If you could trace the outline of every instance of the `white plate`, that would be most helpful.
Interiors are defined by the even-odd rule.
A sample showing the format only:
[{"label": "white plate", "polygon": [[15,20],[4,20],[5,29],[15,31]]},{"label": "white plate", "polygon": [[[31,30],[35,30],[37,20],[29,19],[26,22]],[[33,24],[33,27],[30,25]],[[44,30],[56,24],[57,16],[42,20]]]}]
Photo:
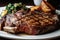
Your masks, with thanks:
[{"label": "white plate", "polygon": [[[54,31],[54,32],[42,35],[27,35],[19,36],[7,33],[8,32],[0,31],[0,36],[2,37],[14,39],[42,39],[51,38],[55,37],[60,36],[60,30],[56,30],[58,31]],[[4,8],[6,7],[0,7],[0,12],[1,14],[2,10],[6,9]],[[32,6],[28,6],[26,7],[30,7]]]}]

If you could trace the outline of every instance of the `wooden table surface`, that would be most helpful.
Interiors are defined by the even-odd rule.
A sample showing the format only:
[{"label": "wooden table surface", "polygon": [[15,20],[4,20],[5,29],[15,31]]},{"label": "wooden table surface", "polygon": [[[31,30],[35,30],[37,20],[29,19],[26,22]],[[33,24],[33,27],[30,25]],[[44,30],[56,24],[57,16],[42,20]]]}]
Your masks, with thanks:
[{"label": "wooden table surface", "polygon": [[[3,0],[5,1],[1,0],[0,1],[0,7],[3,6],[7,5],[9,3],[21,2],[27,5],[34,5],[33,0],[29,0],[29,3],[28,0],[23,1],[25,0],[16,0],[18,1],[14,0],[13,1],[11,0]],[[59,37],[48,39],[43,39],[46,40],[60,40],[60,35]],[[14,40],[16,39],[11,39],[0,37],[0,40]]]}]

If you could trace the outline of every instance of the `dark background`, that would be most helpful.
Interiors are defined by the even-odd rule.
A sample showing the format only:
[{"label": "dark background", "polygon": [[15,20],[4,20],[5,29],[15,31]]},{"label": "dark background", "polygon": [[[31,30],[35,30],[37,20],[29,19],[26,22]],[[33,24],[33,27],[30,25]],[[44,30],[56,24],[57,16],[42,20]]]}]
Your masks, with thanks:
[{"label": "dark background", "polygon": [[47,0],[51,5],[57,9],[60,9],[60,0]]},{"label": "dark background", "polygon": [[[23,4],[30,5],[34,5],[33,0],[0,0],[0,6],[3,6],[8,4],[9,3],[13,3],[22,2]],[[60,0],[47,0],[51,5],[57,9],[60,9]],[[39,0],[37,0],[37,1],[38,1]]]},{"label": "dark background", "polygon": [[15,3],[22,2],[23,4],[30,5],[34,5],[33,0],[0,0],[0,7],[2,3],[3,5],[1,6],[7,5],[9,3]]}]

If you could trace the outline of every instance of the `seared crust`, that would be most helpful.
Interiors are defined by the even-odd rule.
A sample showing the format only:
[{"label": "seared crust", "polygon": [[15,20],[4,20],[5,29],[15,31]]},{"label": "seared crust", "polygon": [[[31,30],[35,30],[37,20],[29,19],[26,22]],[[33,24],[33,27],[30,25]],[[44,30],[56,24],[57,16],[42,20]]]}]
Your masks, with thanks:
[{"label": "seared crust", "polygon": [[[58,22],[58,18],[57,15],[49,13],[39,12],[33,11],[35,12],[30,13],[32,12],[22,15],[20,20],[19,21],[21,22],[19,28],[18,26],[18,30],[21,32],[24,32],[28,34],[40,34],[44,33],[55,30],[56,28],[57,30],[56,23]],[[18,13],[18,12],[17,11],[17,13]]]},{"label": "seared crust", "polygon": [[24,10],[24,12],[21,10],[19,11],[14,14],[9,14],[5,16],[7,17],[3,19],[7,19],[5,20],[0,19],[3,21],[0,22],[1,24],[0,25],[4,24],[4,26],[0,26],[1,27],[3,27],[4,31],[6,31],[12,33],[21,33],[21,32],[34,35],[39,34],[47,33],[48,32],[53,31],[59,27],[56,26],[58,21],[58,16],[56,14],[50,13],[46,13],[39,11],[36,10],[32,12],[27,12],[27,14]]}]

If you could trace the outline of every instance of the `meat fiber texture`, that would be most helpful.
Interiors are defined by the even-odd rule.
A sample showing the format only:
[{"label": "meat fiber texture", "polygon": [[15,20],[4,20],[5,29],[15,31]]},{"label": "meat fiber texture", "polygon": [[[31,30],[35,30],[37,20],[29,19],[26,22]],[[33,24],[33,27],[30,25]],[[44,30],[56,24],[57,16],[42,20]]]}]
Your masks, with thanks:
[{"label": "meat fiber texture", "polygon": [[[58,16],[55,14],[54,13],[45,13],[40,11],[27,12],[25,11],[24,12],[21,10],[15,13],[15,14],[8,14],[8,15],[6,15],[5,21],[2,20],[0,20],[0,25],[3,25],[4,24],[4,26],[0,26],[0,27],[2,27],[4,31],[10,32],[10,33],[21,33],[22,32],[22,33],[31,34],[31,35],[42,34],[42,33],[46,33],[46,32],[53,31],[54,30],[57,29],[57,26],[56,26],[58,21]],[[3,22],[5,22],[3,23]],[[2,21],[3,21],[3,22]]]}]

